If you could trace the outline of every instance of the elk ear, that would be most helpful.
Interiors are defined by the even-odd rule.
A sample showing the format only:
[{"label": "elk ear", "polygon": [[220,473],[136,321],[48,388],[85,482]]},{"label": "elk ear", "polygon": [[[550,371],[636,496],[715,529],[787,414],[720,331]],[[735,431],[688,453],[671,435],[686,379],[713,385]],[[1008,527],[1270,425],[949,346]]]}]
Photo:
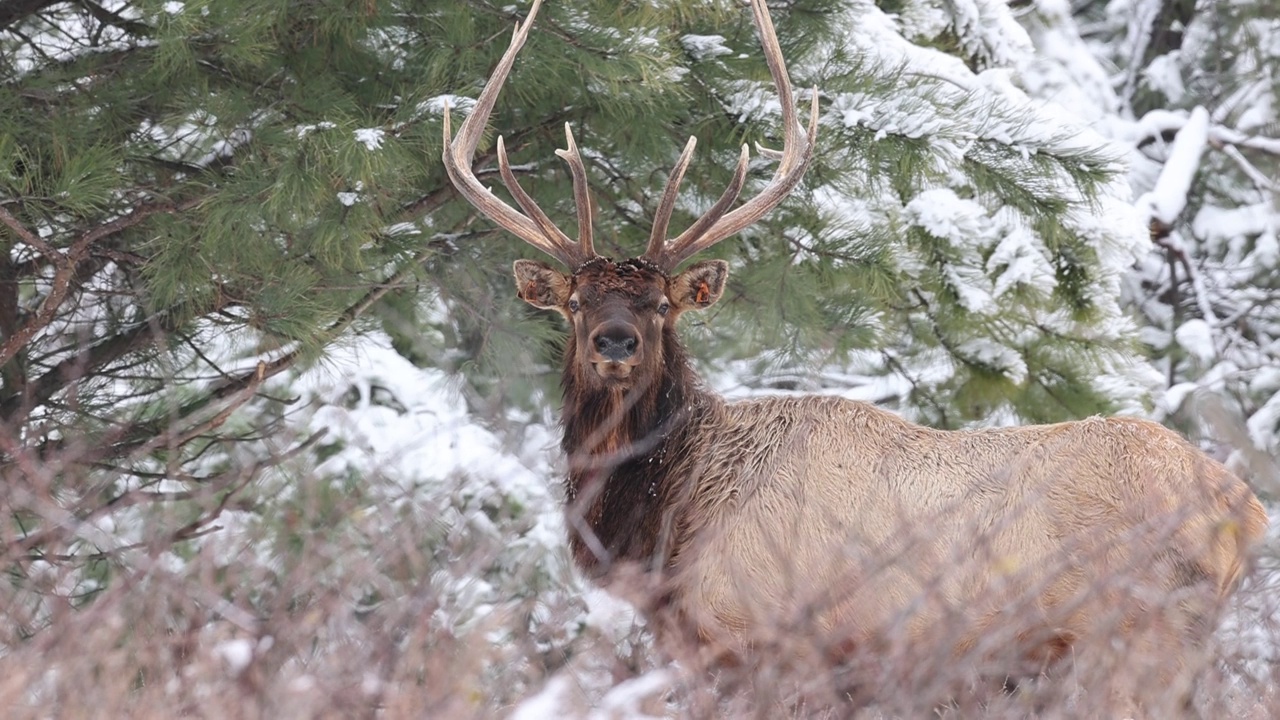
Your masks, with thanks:
[{"label": "elk ear", "polygon": [[513,267],[518,296],[529,304],[542,309],[561,309],[568,300],[570,292],[569,278],[554,268],[540,261],[525,259],[516,260]]},{"label": "elk ear", "polygon": [[708,260],[694,264],[674,278],[671,283],[671,300],[679,310],[704,309],[718,301],[722,295],[728,275],[728,263],[722,260]]}]

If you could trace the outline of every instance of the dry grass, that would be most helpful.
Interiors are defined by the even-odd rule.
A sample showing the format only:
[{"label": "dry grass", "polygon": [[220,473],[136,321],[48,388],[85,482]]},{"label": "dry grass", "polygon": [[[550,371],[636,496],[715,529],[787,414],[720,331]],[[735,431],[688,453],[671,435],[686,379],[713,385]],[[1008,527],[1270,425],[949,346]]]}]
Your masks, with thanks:
[{"label": "dry grass", "polygon": [[[643,625],[609,617],[558,557],[531,562],[537,547],[516,553],[512,528],[530,523],[515,510],[487,506],[468,515],[432,503],[394,502],[356,486],[320,482],[298,463],[259,483],[254,501],[221,514],[219,532],[175,542],[167,531],[190,518],[156,513],[134,516],[159,540],[97,557],[8,559],[8,580],[0,589],[0,716],[8,718],[402,718],[575,717],[1066,718],[1115,716],[1108,688],[1141,686],[1145,706],[1165,709],[1150,717],[1266,718],[1279,716],[1280,565],[1271,547],[1263,550],[1253,573],[1223,611],[1219,630],[1196,659],[1194,712],[1164,707],[1178,690],[1162,683],[1167,649],[1138,639],[1181,621],[1187,598],[1149,595],[1141,568],[1092,582],[1080,602],[1107,595],[1118,612],[1096,616],[1098,631],[1045,674],[1038,665],[1015,687],[1005,687],[1009,668],[1028,669],[1025,628],[1057,625],[1032,602],[1035,586],[1007,600],[1001,617],[975,646],[956,653],[952,645],[975,620],[967,608],[943,608],[943,631],[926,642],[909,640],[905,622],[889,627],[872,647],[836,648],[840,638],[813,630],[816,612],[776,619],[758,639],[751,667],[712,666],[679,642],[655,643]],[[1154,609],[1137,626],[1119,610],[1139,600]],[[465,504],[468,479],[460,477],[445,499]],[[928,543],[928,524],[904,527],[904,535]],[[983,561],[981,535],[976,533],[970,560]],[[938,602],[928,592],[913,607]]]}]

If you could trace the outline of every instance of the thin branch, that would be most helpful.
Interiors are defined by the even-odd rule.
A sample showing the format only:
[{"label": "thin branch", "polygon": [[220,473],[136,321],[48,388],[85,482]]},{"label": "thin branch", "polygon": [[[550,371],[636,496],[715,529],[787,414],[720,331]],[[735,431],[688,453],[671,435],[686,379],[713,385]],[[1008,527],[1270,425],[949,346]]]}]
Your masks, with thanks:
[{"label": "thin branch", "polygon": [[[347,329],[371,307],[391,290],[401,286],[402,282],[414,273],[417,267],[438,251],[440,243],[433,241],[417,253],[405,266],[376,285],[357,301],[346,309],[331,323],[322,336],[325,343],[331,341]],[[302,355],[296,348],[268,362],[260,362],[254,371],[230,379],[218,385],[200,400],[192,405],[202,405],[241,391],[251,385],[255,385],[290,368]]]},{"label": "thin branch", "polygon": [[113,26],[139,37],[151,37],[153,28],[143,23],[125,18],[117,12],[108,10],[97,3],[89,0],[79,0],[78,4],[82,7],[96,20],[105,25]]},{"label": "thin branch", "polygon": [[[170,420],[166,429],[157,431],[154,421],[146,421],[120,426],[99,444],[99,450],[80,459],[95,462],[108,457],[136,456],[167,447],[180,447],[207,431],[223,424],[234,411],[250,399],[259,385],[268,377],[266,373],[268,364],[260,361],[254,370],[237,379],[237,386],[232,390],[224,391],[220,388],[202,398],[179,409],[174,420]],[[230,402],[210,417],[202,420],[192,420],[193,424],[180,428],[180,424],[201,414],[216,402],[230,398]]]},{"label": "thin branch", "polygon": [[0,345],[0,366],[6,363],[40,331],[52,322],[70,290],[71,282],[77,266],[85,259],[94,243],[137,225],[154,215],[182,212],[198,205],[205,198],[199,197],[176,203],[158,203],[140,206],[124,216],[98,226],[82,234],[71,246],[62,261],[55,261],[57,267],[48,293],[32,319],[19,328]]},{"label": "thin branch", "polygon": [[[191,538],[190,533],[215,521],[235,494],[248,485],[262,470],[280,465],[314,445],[328,432],[322,428],[285,453],[252,463],[232,473],[226,473],[221,481],[191,493],[163,493],[138,490],[128,491],[90,509],[82,509],[78,512],[65,511],[59,508],[55,514],[63,517],[51,520],[55,525],[42,531],[10,541],[0,557],[0,562],[6,562],[14,555],[26,555],[36,548],[54,543],[73,535],[79,535],[95,519],[112,511],[148,502],[191,500],[214,497],[221,492],[226,492],[216,508],[170,534],[169,541]],[[151,543],[138,543],[114,548],[113,552],[117,553]],[[102,538],[85,537],[91,543]]]},{"label": "thin branch", "polygon": [[1228,144],[1260,151],[1273,155],[1280,156],[1280,139],[1261,136],[1252,136],[1224,126],[1212,126],[1210,132],[1210,138],[1212,142],[1224,145]]},{"label": "thin branch", "polygon": [[1259,191],[1276,193],[1278,188],[1275,182],[1265,175],[1244,156],[1235,145],[1227,145],[1222,148],[1225,155],[1236,163],[1245,174],[1254,184]]},{"label": "thin branch", "polygon": [[66,256],[54,248],[25,226],[10,213],[8,209],[0,204],[0,221],[14,231],[14,232],[22,242],[34,248],[55,265],[60,267],[66,264],[67,260]]},{"label": "thin branch", "polygon": [[1194,299],[1201,313],[1203,319],[1212,326],[1218,325],[1219,321],[1208,300],[1208,294],[1198,270],[1181,241],[1173,237],[1170,232],[1159,232],[1161,227],[1152,222],[1152,237],[1154,244],[1166,250],[1183,267],[1194,294]]},{"label": "thin branch", "polygon": [[[0,403],[0,421],[12,427],[21,422],[32,409],[46,403],[56,394],[78,380],[88,377],[104,366],[155,342],[156,338],[151,331],[153,323],[140,322],[130,328],[69,356],[57,363],[27,385],[21,395]],[[167,329],[172,327],[172,318],[181,316],[182,312],[173,312],[159,320],[161,327]]]},{"label": "thin branch", "polygon": [[53,5],[57,4],[63,0],[5,0],[0,3],[0,31],[7,30],[13,25]]}]

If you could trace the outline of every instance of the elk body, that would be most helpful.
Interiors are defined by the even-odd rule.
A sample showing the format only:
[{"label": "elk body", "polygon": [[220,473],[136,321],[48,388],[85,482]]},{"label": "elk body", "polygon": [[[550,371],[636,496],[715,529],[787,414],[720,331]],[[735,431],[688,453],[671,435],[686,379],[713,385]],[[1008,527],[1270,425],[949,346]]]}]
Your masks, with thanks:
[{"label": "elk body", "polygon": [[869,404],[831,397],[791,396],[728,402],[703,386],[686,358],[675,324],[682,313],[712,306],[723,294],[729,265],[716,259],[676,268],[697,253],[758,220],[792,191],[810,161],[819,115],[816,89],[807,129],[803,127],[764,0],[751,0],[754,17],[781,102],[785,141],[774,175],[762,193],[733,209],[747,172],[746,146],[725,195],[684,233],[670,240],[666,233],[679,185],[694,150],[692,138],[671,173],[643,256],[618,261],[595,254],[585,168],[567,126],[567,150],[578,210],[579,239],[571,242],[519,186],[498,137],[499,171],[520,212],[494,197],[471,172],[472,157],[497,96],[539,8],[536,1],[455,139],[445,115],[445,167],[461,194],[491,219],[561,262],[565,270],[534,260],[518,260],[514,269],[519,296],[531,305],[560,312],[572,327],[564,358],[563,449],[569,458],[566,516],[573,558],[581,571],[603,582],[637,569],[662,588],[650,610],[657,623],[728,655],[745,656],[776,633],[799,629],[824,656],[835,660],[898,636],[915,643],[940,638],[955,656],[996,644],[1037,672],[1069,656],[1081,663],[1091,648],[1114,647],[1117,638],[1149,653],[1159,682],[1186,684],[1192,656],[1212,629],[1215,609],[1240,580],[1249,549],[1266,531],[1267,514],[1244,483],[1171,430],[1140,419],[1099,418],[1042,426],[944,432],[919,426]]}]

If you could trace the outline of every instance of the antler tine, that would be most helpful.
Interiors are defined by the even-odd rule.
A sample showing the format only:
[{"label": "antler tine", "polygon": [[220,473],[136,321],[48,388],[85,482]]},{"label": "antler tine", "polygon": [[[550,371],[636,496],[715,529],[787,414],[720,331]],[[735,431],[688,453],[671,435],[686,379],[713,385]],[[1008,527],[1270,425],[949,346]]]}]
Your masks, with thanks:
[{"label": "antler tine", "polygon": [[691,243],[701,237],[724,217],[732,205],[738,198],[745,183],[750,157],[748,146],[743,144],[739,159],[730,182],[716,203],[672,243],[670,249],[666,251],[664,261],[668,263],[670,269],[699,251],[685,252]]},{"label": "antler tine", "polygon": [[511,168],[505,147],[504,138],[500,135],[497,139],[497,153],[500,173],[504,184],[517,202],[528,216],[538,227],[543,237],[557,240],[559,244],[567,247],[571,246],[571,241],[563,232],[559,230],[545,213],[519,184],[517,179]]},{"label": "antler tine", "polygon": [[664,251],[667,231],[677,197],[679,186],[690,163],[697,143],[696,137],[691,135],[669,176],[659,205],[656,212],[649,242],[643,257],[654,259],[661,257]]},{"label": "antler tine", "polygon": [[533,219],[522,214],[499,199],[475,177],[471,164],[480,139],[496,102],[497,97],[513,66],[515,58],[525,42],[541,4],[541,0],[534,0],[526,19],[515,27],[510,45],[486,83],[471,113],[462,124],[456,138],[452,135],[449,108],[446,102],[444,110],[444,143],[443,160],[447,174],[458,192],[479,211],[502,227],[571,268],[586,259],[564,234],[557,229],[515,181],[499,137],[499,164],[504,183],[520,205]]},{"label": "antler tine", "polygon": [[592,224],[592,205],[585,167],[572,133],[570,125],[567,121],[565,125],[566,149],[556,151],[556,154],[568,163],[572,177],[579,232],[580,251],[585,258],[595,257]]},{"label": "antler tine", "polygon": [[[754,223],[779,204],[799,182],[812,158],[819,117],[819,92],[814,88],[807,131],[803,130],[797,115],[796,102],[773,24],[764,0],[751,0],[753,19],[757,27],[768,66],[780,99],[784,136],[782,152],[759,148],[762,155],[780,160],[770,183],[757,195],[732,212],[725,212],[741,190],[730,187],[713,208],[682,234],[673,240],[661,254],[652,258],[671,271],[678,264]],[[741,174],[745,180],[746,152],[745,146],[734,180]]]}]

